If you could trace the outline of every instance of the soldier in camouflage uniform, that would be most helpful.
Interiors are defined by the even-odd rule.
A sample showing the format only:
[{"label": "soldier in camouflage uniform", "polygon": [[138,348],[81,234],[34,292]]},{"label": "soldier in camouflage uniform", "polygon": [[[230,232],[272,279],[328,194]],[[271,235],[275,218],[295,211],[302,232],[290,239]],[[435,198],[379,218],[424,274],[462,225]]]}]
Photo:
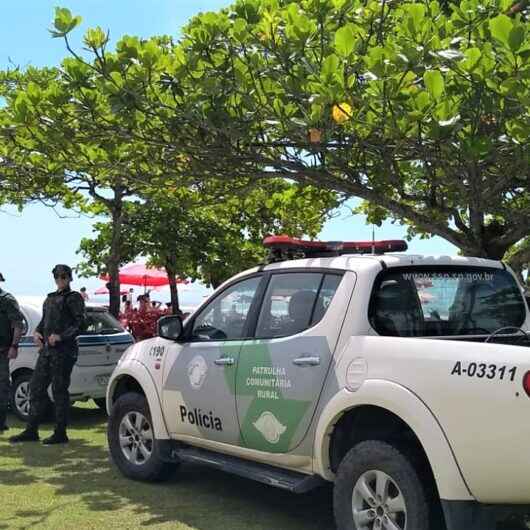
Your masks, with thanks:
[{"label": "soldier in camouflage uniform", "polygon": [[[16,358],[18,354],[18,345],[24,329],[24,319],[16,299],[10,294],[4,291],[0,287],[0,432],[7,430],[6,419],[10,385],[9,361]],[[0,282],[6,281],[0,272]]]},{"label": "soldier in camouflage uniform", "polygon": [[11,438],[11,442],[39,441],[38,429],[45,409],[47,389],[51,382],[56,414],[56,426],[53,435],[42,442],[47,445],[68,442],[66,430],[70,405],[69,389],[71,372],[77,360],[78,350],[76,339],[82,330],[85,320],[85,305],[81,294],[70,289],[72,278],[72,270],[67,265],[58,265],[52,270],[58,290],[49,294],[44,303],[42,319],[35,331],[34,339],[40,350],[35,370],[30,383],[30,413],[27,428],[18,435]]}]

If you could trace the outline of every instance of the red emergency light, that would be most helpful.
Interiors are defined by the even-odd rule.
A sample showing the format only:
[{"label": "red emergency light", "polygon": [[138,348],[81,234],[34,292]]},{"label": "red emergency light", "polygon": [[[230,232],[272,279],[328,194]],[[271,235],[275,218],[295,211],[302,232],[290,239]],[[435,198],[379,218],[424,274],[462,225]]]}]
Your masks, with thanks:
[{"label": "red emergency light", "polygon": [[263,242],[264,246],[270,250],[270,260],[277,261],[302,257],[327,257],[348,254],[383,254],[386,252],[402,252],[407,250],[408,246],[406,242],[402,240],[357,241],[310,241],[294,238],[284,235],[266,237]]}]

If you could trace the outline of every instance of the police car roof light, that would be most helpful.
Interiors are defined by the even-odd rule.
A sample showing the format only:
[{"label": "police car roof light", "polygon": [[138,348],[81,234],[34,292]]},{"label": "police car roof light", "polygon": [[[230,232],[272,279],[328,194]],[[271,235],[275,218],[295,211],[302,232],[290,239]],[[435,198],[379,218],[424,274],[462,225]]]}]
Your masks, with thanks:
[{"label": "police car roof light", "polygon": [[402,252],[408,249],[407,241],[399,240],[357,241],[310,241],[294,238],[284,235],[277,236],[269,236],[264,239],[263,245],[270,250],[269,261],[281,261],[289,259],[296,259],[302,257],[310,258],[313,257],[329,257],[347,254],[383,254],[386,252]]}]

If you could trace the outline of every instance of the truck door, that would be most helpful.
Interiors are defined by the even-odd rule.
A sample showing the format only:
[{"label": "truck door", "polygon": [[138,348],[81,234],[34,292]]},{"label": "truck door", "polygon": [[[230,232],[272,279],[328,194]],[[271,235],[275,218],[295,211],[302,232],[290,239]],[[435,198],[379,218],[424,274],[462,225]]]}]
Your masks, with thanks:
[{"label": "truck door", "polygon": [[351,288],[339,289],[342,278],[341,272],[303,271],[270,273],[267,287],[255,326],[255,340],[242,344],[236,380],[237,410],[243,443],[246,447],[271,453],[286,453],[296,448],[306,436],[332,359],[351,292]]},{"label": "truck door", "polygon": [[187,325],[186,331],[188,338],[184,344],[177,345],[169,350],[166,365],[168,372],[163,389],[164,414],[170,432],[177,437],[189,436],[238,445],[240,436],[235,407],[235,378],[241,345],[246,336],[247,318],[255,298],[262,276],[254,275],[229,286],[212,299]]}]

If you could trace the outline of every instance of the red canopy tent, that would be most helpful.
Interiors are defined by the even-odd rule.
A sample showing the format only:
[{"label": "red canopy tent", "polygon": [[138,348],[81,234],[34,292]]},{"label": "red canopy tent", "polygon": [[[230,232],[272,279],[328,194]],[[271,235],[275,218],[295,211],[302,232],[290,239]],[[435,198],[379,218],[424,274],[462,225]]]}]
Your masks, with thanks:
[{"label": "red canopy tent", "polygon": [[[142,286],[146,291],[148,287],[159,287],[169,285],[169,280],[166,271],[163,269],[149,268],[144,264],[129,264],[120,269],[119,276],[120,284]],[[110,279],[108,275],[102,275],[101,279],[108,282]],[[177,277],[177,283],[186,283],[188,282]]]}]

